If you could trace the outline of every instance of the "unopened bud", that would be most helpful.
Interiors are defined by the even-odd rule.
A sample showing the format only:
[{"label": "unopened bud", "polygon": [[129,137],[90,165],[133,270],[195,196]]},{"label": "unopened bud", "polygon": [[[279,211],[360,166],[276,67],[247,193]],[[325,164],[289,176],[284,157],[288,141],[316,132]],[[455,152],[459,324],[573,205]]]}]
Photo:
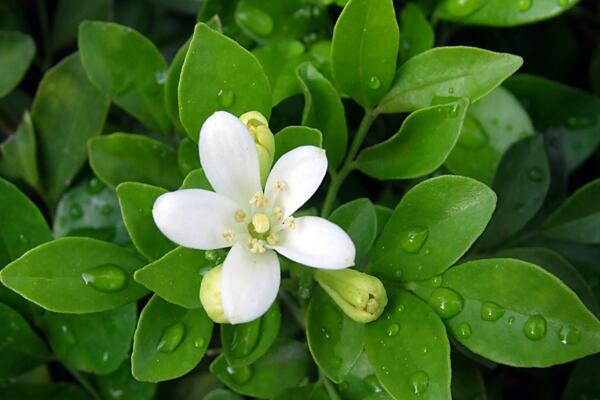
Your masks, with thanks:
[{"label": "unopened bud", "polygon": [[215,322],[220,323],[228,323],[228,322],[224,314],[221,295],[221,279],[222,265],[213,268],[204,275],[200,287],[200,300],[204,309],[209,317]]},{"label": "unopened bud", "polygon": [[319,285],[323,288],[348,317],[357,322],[362,323],[367,323],[375,320],[382,314],[384,309],[387,304],[387,295],[384,286],[378,278],[369,275],[356,270],[347,268],[340,270],[324,270],[320,269],[316,271],[314,276]]},{"label": "unopened bud", "polygon": [[250,132],[256,144],[259,159],[261,178],[263,185],[266,181],[269,172],[273,163],[275,151],[275,147],[274,136],[269,128],[267,119],[258,111],[251,111],[240,116],[240,120],[244,123]]}]

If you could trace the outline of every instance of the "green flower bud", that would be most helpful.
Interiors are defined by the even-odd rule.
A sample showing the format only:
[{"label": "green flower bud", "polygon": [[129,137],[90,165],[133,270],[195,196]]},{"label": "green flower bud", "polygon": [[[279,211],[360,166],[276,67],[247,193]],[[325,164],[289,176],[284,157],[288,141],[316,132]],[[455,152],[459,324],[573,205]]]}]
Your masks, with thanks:
[{"label": "green flower bud", "polygon": [[268,126],[268,120],[259,112],[255,111],[251,111],[240,116],[240,120],[244,123],[250,132],[256,144],[259,160],[261,176],[261,180],[263,184],[265,183],[274,159],[275,147],[274,137]]},{"label": "green flower bud", "polygon": [[378,278],[369,275],[356,270],[347,268],[340,270],[316,270],[314,276],[319,285],[323,288],[348,317],[357,322],[362,323],[367,323],[375,320],[382,314],[387,302],[387,295],[384,286]]},{"label": "green flower bud", "polygon": [[221,297],[221,279],[222,265],[218,266],[213,268],[204,275],[200,287],[200,300],[203,307],[207,314],[214,322],[221,323],[229,323],[225,317]]}]

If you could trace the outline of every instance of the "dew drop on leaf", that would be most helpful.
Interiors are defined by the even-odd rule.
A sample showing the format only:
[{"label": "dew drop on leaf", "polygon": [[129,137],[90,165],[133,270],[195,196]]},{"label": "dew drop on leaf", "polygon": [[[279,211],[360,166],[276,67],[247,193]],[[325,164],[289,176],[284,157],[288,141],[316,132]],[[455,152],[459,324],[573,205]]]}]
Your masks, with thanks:
[{"label": "dew drop on leaf", "polygon": [[437,288],[441,287],[443,280],[443,278],[439,275],[432,278],[431,278],[430,282],[432,287]]},{"label": "dew drop on leaf", "polygon": [[458,338],[463,339],[467,339],[471,336],[472,332],[471,325],[465,322],[458,325],[455,333]]},{"label": "dew drop on leaf", "polygon": [[267,37],[273,32],[274,24],[272,17],[267,13],[257,8],[250,6],[246,6],[241,8],[239,8],[236,17],[237,21],[243,26],[257,35],[263,37]]},{"label": "dew drop on leaf", "polygon": [[204,339],[200,337],[201,338],[197,338],[194,342],[194,347],[199,349],[204,347],[205,343],[206,343]]},{"label": "dew drop on leaf", "polygon": [[23,234],[19,234],[19,235],[18,239],[20,243],[25,245],[29,243],[29,241],[27,237]]},{"label": "dew drop on leaf", "polygon": [[566,325],[561,328],[559,334],[559,338],[561,343],[570,345],[574,345],[579,343],[581,339],[581,335],[580,330],[575,327],[570,325]]},{"label": "dew drop on leaf", "polygon": [[172,353],[180,344],[184,338],[186,329],[184,323],[180,321],[172,325],[165,329],[163,333],[157,346],[157,351],[164,353]]},{"label": "dew drop on leaf", "polygon": [[94,177],[88,181],[87,186],[87,192],[90,194],[96,194],[102,191],[105,187],[103,183],[98,178]]},{"label": "dew drop on leaf", "polygon": [[458,293],[451,289],[441,287],[434,290],[429,300],[429,304],[442,318],[447,319],[454,317],[462,311],[463,307],[463,299]]},{"label": "dew drop on leaf", "polygon": [[540,182],[544,180],[544,172],[538,167],[534,167],[529,170],[528,175],[529,179],[534,182]]},{"label": "dew drop on leaf", "polygon": [[364,379],[364,383],[370,388],[373,393],[381,393],[383,390],[379,381],[375,375],[369,375]]},{"label": "dew drop on leaf", "polygon": [[446,5],[447,8],[450,13],[457,17],[464,17],[469,15],[473,13],[479,9],[483,4],[483,0],[447,0]]},{"label": "dew drop on leaf", "polygon": [[73,345],[77,343],[76,337],[66,325],[61,325],[61,327],[60,327],[64,342],[70,345]]},{"label": "dew drop on leaf", "polygon": [[403,312],[405,310],[405,306],[403,304],[399,304],[397,307],[396,311],[399,313]]},{"label": "dew drop on leaf", "polygon": [[500,306],[495,303],[491,302],[483,302],[481,309],[481,318],[485,321],[496,321],[504,315],[505,310]]},{"label": "dew drop on leaf", "polygon": [[123,289],[128,279],[124,270],[116,265],[110,264],[106,264],[93,268],[82,273],[81,277],[86,284],[97,290],[104,292],[115,292]]},{"label": "dew drop on leaf", "polygon": [[417,253],[422,248],[426,241],[429,233],[428,229],[425,227],[414,226],[407,229],[401,236],[401,245],[404,250],[409,253]]},{"label": "dew drop on leaf", "polygon": [[374,89],[378,89],[381,87],[381,83],[380,79],[376,76],[371,76],[369,79],[368,84],[369,88]]},{"label": "dew drop on leaf", "polygon": [[235,95],[234,92],[228,89],[220,89],[217,95],[219,105],[224,108],[226,109],[230,107],[234,104],[235,99]]},{"label": "dew drop on leaf", "polygon": [[386,333],[388,337],[393,337],[397,335],[399,331],[400,328],[398,324],[393,324],[389,325],[386,331]]},{"label": "dew drop on leaf", "polygon": [[411,387],[414,394],[416,395],[420,395],[424,394],[427,390],[429,382],[429,378],[428,374],[423,371],[417,371],[411,375],[409,379],[409,383]]},{"label": "dew drop on leaf", "polygon": [[534,0],[519,0],[518,3],[517,7],[519,11],[523,12],[527,11],[532,7],[533,1]]},{"label": "dew drop on leaf", "polygon": [[546,334],[547,326],[546,321],[544,317],[540,315],[534,315],[529,318],[525,323],[523,328],[525,335],[528,339],[536,341],[542,339]]},{"label": "dew drop on leaf", "polygon": [[227,370],[228,374],[229,374],[235,383],[240,384],[244,384],[248,382],[252,377],[253,371],[251,366],[246,366],[238,368],[234,368],[228,365]]}]

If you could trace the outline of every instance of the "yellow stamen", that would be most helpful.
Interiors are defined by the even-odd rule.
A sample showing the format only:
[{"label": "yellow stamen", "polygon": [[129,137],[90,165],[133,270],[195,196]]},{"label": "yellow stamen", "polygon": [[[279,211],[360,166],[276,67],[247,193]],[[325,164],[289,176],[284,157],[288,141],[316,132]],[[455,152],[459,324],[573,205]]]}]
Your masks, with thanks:
[{"label": "yellow stamen", "polygon": [[270,227],[270,223],[269,219],[266,215],[260,213],[256,214],[252,217],[252,224],[254,228],[255,232],[261,234],[266,232],[269,231]]},{"label": "yellow stamen", "polygon": [[233,231],[231,230],[225,230],[222,235],[223,239],[227,242],[231,242],[233,239],[235,235]]},{"label": "yellow stamen", "polygon": [[246,213],[242,210],[237,210],[234,216],[235,221],[238,222],[244,222],[244,221],[246,217]]},{"label": "yellow stamen", "polygon": [[278,192],[283,192],[285,190],[286,186],[284,182],[280,181],[278,181],[275,185],[275,190]]},{"label": "yellow stamen", "polygon": [[278,221],[282,221],[284,216],[283,211],[280,207],[274,207],[272,211],[273,217]]},{"label": "yellow stamen", "polygon": [[289,227],[287,228],[294,229],[296,225],[295,226],[295,221],[293,216],[291,216],[287,218],[284,223]]},{"label": "yellow stamen", "polygon": [[278,234],[274,233],[271,233],[267,238],[267,243],[271,245],[276,245],[279,241],[280,238]]},{"label": "yellow stamen", "polygon": [[252,239],[251,243],[250,244],[250,252],[255,254],[258,253],[260,254],[265,252],[266,250],[264,246],[264,242],[260,240],[256,239]]},{"label": "yellow stamen", "polygon": [[262,193],[258,192],[253,195],[254,196],[250,199],[249,203],[254,205],[258,208],[262,208],[266,206],[267,202]]}]

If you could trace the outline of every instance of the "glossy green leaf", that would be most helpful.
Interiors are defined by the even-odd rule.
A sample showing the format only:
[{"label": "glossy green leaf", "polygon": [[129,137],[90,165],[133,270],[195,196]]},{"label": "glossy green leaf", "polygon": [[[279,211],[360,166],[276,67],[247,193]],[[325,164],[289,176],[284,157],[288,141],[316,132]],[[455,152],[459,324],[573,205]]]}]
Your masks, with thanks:
[{"label": "glossy green leaf", "polygon": [[180,107],[180,119],[188,134],[194,141],[198,140],[200,128],[205,120],[214,112],[223,109],[236,115],[249,111],[259,111],[268,118],[271,110],[271,92],[268,80],[258,60],[250,53],[237,43],[202,23],[198,23],[195,28],[188,52],[185,59],[180,78],[178,99]]},{"label": "glossy green leaf", "polygon": [[302,120],[303,125],[309,126],[320,130],[323,136],[323,146],[326,151],[330,169],[339,166],[346,152],[348,137],[347,128],[343,105],[334,86],[326,79],[321,75],[313,65],[309,63],[305,63],[298,68],[297,74],[302,86],[302,90],[304,94],[305,102]]},{"label": "glossy green leaf", "polygon": [[228,365],[234,368],[242,368],[250,365],[255,362],[267,352],[276,340],[280,331],[281,321],[281,311],[278,303],[276,301],[263,316],[251,322],[236,325],[226,324],[221,324],[221,343],[223,347],[223,352],[227,360]]},{"label": "glossy green leaf", "polygon": [[129,400],[149,400],[153,399],[157,388],[157,384],[145,382],[140,382],[134,379],[131,372],[131,365],[128,359],[113,373],[106,375],[95,375],[93,379],[98,391],[102,398],[109,399],[116,397],[120,397]]},{"label": "glossy green leaf", "polygon": [[3,158],[18,174],[27,184],[39,191],[41,186],[39,175],[37,160],[37,146],[34,129],[31,119],[30,114],[26,112],[16,132],[0,145],[0,150]]},{"label": "glossy green leaf", "polygon": [[563,241],[590,244],[600,244],[600,201],[600,179],[596,179],[583,186],[574,193],[550,216],[545,220],[542,228],[544,236]]},{"label": "glossy green leaf", "polygon": [[254,54],[261,64],[272,88],[272,103],[274,107],[284,99],[301,92],[301,87],[296,76],[296,69],[302,62],[307,61],[308,57],[304,50],[304,46],[299,41],[286,41],[284,42],[277,42],[271,45],[259,48],[253,51]]},{"label": "glossy green leaf", "polygon": [[14,31],[0,31],[0,53],[2,56],[0,59],[0,97],[3,97],[15,88],[24,76],[34,56],[35,50],[35,44],[32,38],[28,35]]},{"label": "glossy green leaf", "polygon": [[51,46],[53,50],[60,49],[75,42],[77,38],[79,24],[85,20],[106,20],[110,15],[112,8],[112,0],[89,0],[85,1],[73,0],[58,0],[54,14],[51,35]]},{"label": "glossy green leaf", "polygon": [[96,175],[107,184],[114,187],[123,182],[137,182],[150,184],[170,189],[178,188],[182,178],[177,165],[177,156],[175,151],[170,147],[153,139],[140,135],[121,133],[115,133],[92,139],[88,144],[90,164]]},{"label": "glossy green leaf", "polygon": [[301,386],[294,388],[287,389],[282,392],[273,399],[275,400],[330,400],[328,393],[324,387],[318,384],[308,384],[310,385]]},{"label": "glossy green leaf", "polygon": [[93,176],[82,181],[64,194],[61,198],[56,208],[53,227],[53,233],[55,238],[67,236],[78,236],[89,237],[100,240],[109,241],[118,244],[127,244],[131,242],[124,225],[116,193],[107,187],[97,177]]},{"label": "glossy green leaf", "polygon": [[189,48],[190,41],[188,40],[181,46],[175,55],[168,69],[167,76],[164,87],[164,98],[166,110],[175,126],[184,133],[184,129],[180,122],[179,115],[178,89],[181,73],[186,55]]},{"label": "glossy green leaf", "polygon": [[125,182],[116,187],[117,193],[124,222],[130,237],[137,250],[149,260],[155,260],[161,257],[168,252],[177,246],[166,238],[159,230],[154,222],[152,211],[155,200],[161,195],[167,192],[166,190],[158,187],[136,182]]},{"label": "glossy green leaf", "polygon": [[313,44],[310,48],[308,52],[309,57],[310,61],[325,78],[329,81],[335,84],[333,77],[332,69],[331,64],[331,40],[322,40]]},{"label": "glossy green leaf", "polygon": [[[520,367],[545,367],[570,361],[600,351],[600,322],[587,310],[574,293],[557,278],[534,264],[512,259],[485,259],[464,263],[447,271],[443,276],[442,288],[435,290],[431,296],[442,300],[438,304],[452,304],[453,310],[446,322],[456,340],[473,352],[493,361]],[[459,298],[458,302],[452,302],[452,298]],[[436,293],[440,289],[445,291]]]},{"label": "glossy green leaf", "polygon": [[365,198],[361,198],[346,203],[337,208],[328,218],[347,232],[354,243],[356,250],[356,260],[359,261],[365,257],[373,245],[377,231],[377,218],[375,208],[369,199]]},{"label": "glossy green leaf", "polygon": [[565,389],[562,396],[562,400],[575,400],[592,399],[596,397],[600,394],[600,382],[597,377],[597,372],[600,367],[600,355],[595,355],[578,361],[572,371]]},{"label": "glossy green leaf", "polygon": [[89,139],[100,134],[108,111],[109,100],[88,81],[78,55],[74,54],[66,58],[47,72],[39,84],[33,104],[31,114],[38,141],[39,169],[48,201],[52,204],[57,201],[62,193],[69,185],[87,158],[86,144]]},{"label": "glossy green leaf", "polygon": [[178,163],[180,171],[183,176],[187,175],[194,170],[200,168],[199,151],[198,144],[192,141],[189,137],[185,137],[180,141],[178,149]]},{"label": "glossy green leaf", "polygon": [[484,248],[491,248],[509,239],[524,226],[538,211],[544,202],[550,183],[550,174],[548,160],[545,152],[544,141],[540,134],[523,140],[510,147],[500,162],[492,186],[498,197],[498,204],[495,212],[485,232],[477,246]]},{"label": "glossy green leaf", "polygon": [[222,382],[236,392],[248,396],[263,398],[272,398],[287,388],[296,386],[307,377],[310,361],[310,357],[306,348],[305,344],[287,339],[278,339],[265,355],[252,365],[236,369],[229,366],[224,355],[221,355],[213,361],[210,367],[211,372]]},{"label": "glossy green leaf", "polygon": [[374,368],[375,373],[387,391],[396,398],[407,399],[450,399],[450,348],[443,323],[433,310],[411,294],[401,291],[390,295],[391,299],[383,315],[377,320],[367,325],[365,333],[365,347],[368,358]]},{"label": "glossy green leaf", "polygon": [[407,192],[399,203],[376,244],[372,256],[373,271],[380,277],[405,281],[427,279],[444,271],[463,255],[482,232],[490,219],[496,203],[496,196],[487,186],[470,178],[449,175],[429,179],[415,186]]},{"label": "glossy green leaf", "polygon": [[334,80],[340,89],[364,107],[372,109],[387,92],[396,72],[396,64],[399,45],[399,30],[392,0],[350,0],[344,8],[335,25],[332,42],[331,61]]},{"label": "glossy green leaf", "polygon": [[538,21],[551,18],[564,12],[579,2],[579,0],[515,0],[511,1],[503,0],[489,0],[485,1],[477,0],[445,0],[440,2],[435,14],[441,19],[457,22],[461,24],[507,27],[528,24]]},{"label": "glossy green leaf", "polygon": [[523,61],[520,57],[503,53],[498,53],[471,47],[457,46],[455,47],[438,47],[424,52],[412,58],[400,66],[390,90],[380,102],[376,110],[382,113],[395,113],[412,111],[432,105],[440,98],[466,97],[473,103],[490,92],[511,75],[522,65]]},{"label": "glossy green leaf", "polygon": [[364,325],[356,322],[347,317],[321,288],[317,288],[313,293],[307,311],[307,321],[306,334],[309,348],[316,363],[329,379],[337,383],[342,383],[363,351],[364,335]]},{"label": "glossy green leaf", "polygon": [[381,383],[375,374],[373,367],[369,361],[365,352],[363,351],[346,377],[343,383],[339,384],[337,388],[341,396],[346,400],[391,400],[392,398],[384,389]]},{"label": "glossy green leaf", "polygon": [[169,303],[154,295],[142,311],[135,334],[132,358],[132,369],[133,375],[138,381],[157,382],[177,378],[192,370],[202,359],[211,338],[213,323],[202,309],[189,310]]},{"label": "glossy green leaf", "polygon": [[403,62],[433,47],[434,43],[434,32],[432,27],[420,7],[415,3],[411,3],[406,4],[401,10],[399,19],[400,25],[400,42],[398,59]]},{"label": "glossy green leaf", "polygon": [[468,99],[463,99],[459,101],[418,110],[405,119],[399,131],[386,141],[365,149],[360,153],[356,161],[357,168],[368,175],[380,179],[405,179],[414,178],[428,174],[434,171],[443,164],[455,145],[461,131],[468,106]]},{"label": "glossy green leaf", "polygon": [[170,129],[170,121],[166,112],[163,92],[167,74],[167,66],[163,57],[156,47],[151,42],[138,32],[128,27],[110,22],[85,21],[79,25],[78,46],[81,53],[82,63],[91,82],[103,93],[111,98],[113,102],[146,125],[150,129],[156,133],[167,134]]},{"label": "glossy green leaf", "polygon": [[284,154],[299,146],[308,145],[322,147],[322,134],[318,129],[302,126],[289,126],[284,128],[276,134],[274,135],[275,145],[275,153],[274,160],[277,160]]},{"label": "glossy green leaf", "polygon": [[136,300],[148,292],[133,280],[133,272],[142,266],[144,261],[133,252],[115,245],[93,239],[72,237],[58,239],[39,246],[7,266],[0,274],[0,279],[3,284],[33,302],[51,311],[65,313],[84,313],[97,312],[112,309]]},{"label": "glossy green leaf", "polygon": [[559,136],[559,144],[563,151],[568,170],[572,171],[593,154],[600,143],[600,136],[598,132],[600,128],[600,97],[588,93],[562,84],[531,75],[519,75],[506,82],[506,86],[521,102],[531,117],[536,130],[543,133],[552,132]]},{"label": "glossy green leaf", "polygon": [[43,324],[51,347],[61,361],[72,368],[90,373],[105,374],[115,371],[128,356],[136,324],[137,311],[135,304],[130,304],[111,310],[87,314],[62,314],[47,312],[43,317]]},{"label": "glossy green leaf", "polygon": [[44,343],[21,316],[15,311],[9,307],[0,303],[0,358],[3,360],[0,364],[0,378],[14,377],[23,373],[38,365],[47,361],[49,354]]},{"label": "glossy green leaf", "polygon": [[224,256],[220,250],[196,250],[183,247],[177,247],[156,261],[147,265],[135,273],[135,280],[153,291],[164,299],[172,303],[185,308],[193,309],[201,307],[199,296],[200,285],[202,277],[209,269],[223,262]]},{"label": "glossy green leaf", "polygon": [[179,189],[185,189],[196,188],[203,189],[211,191],[214,191],[204,172],[201,168],[197,168],[199,169],[192,170],[185,178]]},{"label": "glossy green leaf", "polygon": [[467,176],[477,179],[487,184],[491,184],[498,165],[503,155],[510,146],[520,140],[533,134],[534,129],[529,117],[521,105],[511,93],[502,87],[498,87],[492,92],[470,107],[464,122],[463,128],[456,145],[445,162],[445,166],[455,174]]}]

